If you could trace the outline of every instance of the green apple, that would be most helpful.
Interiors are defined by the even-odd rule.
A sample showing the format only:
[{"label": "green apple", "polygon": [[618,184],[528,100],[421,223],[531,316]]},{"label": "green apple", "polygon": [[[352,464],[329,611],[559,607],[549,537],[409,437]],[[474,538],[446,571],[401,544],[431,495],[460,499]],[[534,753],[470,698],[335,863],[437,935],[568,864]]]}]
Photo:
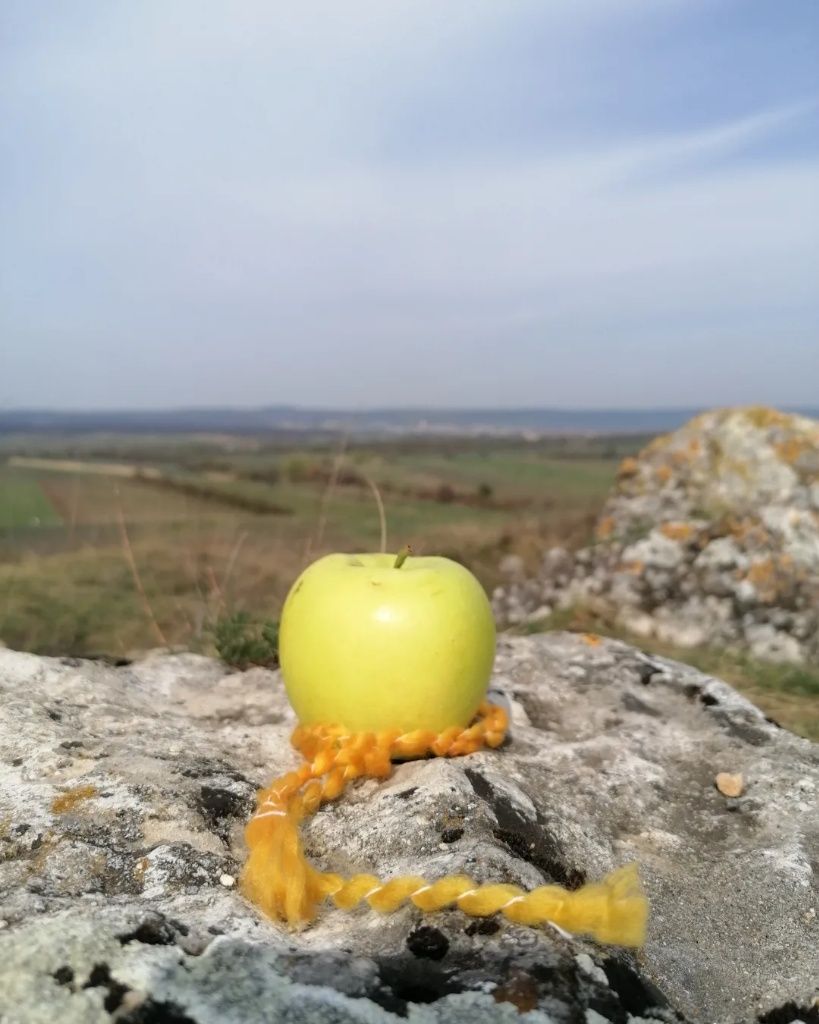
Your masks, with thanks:
[{"label": "green apple", "polygon": [[491,609],[483,588],[466,568],[446,558],[382,554],[331,554],[316,561],[301,574],[286,599],[280,622],[280,661],[288,696],[302,724],[335,723],[355,732],[391,729],[436,731],[469,723],[486,693],[494,659],[495,629]]}]

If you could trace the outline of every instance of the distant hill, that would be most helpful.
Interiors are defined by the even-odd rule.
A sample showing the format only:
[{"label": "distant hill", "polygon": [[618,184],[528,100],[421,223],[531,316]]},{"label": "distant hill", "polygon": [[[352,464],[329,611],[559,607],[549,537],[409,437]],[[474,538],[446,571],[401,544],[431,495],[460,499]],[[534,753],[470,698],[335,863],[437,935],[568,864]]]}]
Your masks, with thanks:
[{"label": "distant hill", "polygon": [[[596,410],[527,409],[427,409],[421,408],[361,410],[315,409],[281,406],[249,409],[225,408],[170,409],[166,410],[73,412],[42,410],[22,410],[0,411],[0,434],[25,433],[69,434],[74,433],[183,434],[196,433],[259,434],[286,432],[328,432],[345,431],[358,436],[422,434],[495,435],[602,434],[646,434],[675,430],[702,409]],[[816,417],[819,409],[801,409],[788,410]]]}]

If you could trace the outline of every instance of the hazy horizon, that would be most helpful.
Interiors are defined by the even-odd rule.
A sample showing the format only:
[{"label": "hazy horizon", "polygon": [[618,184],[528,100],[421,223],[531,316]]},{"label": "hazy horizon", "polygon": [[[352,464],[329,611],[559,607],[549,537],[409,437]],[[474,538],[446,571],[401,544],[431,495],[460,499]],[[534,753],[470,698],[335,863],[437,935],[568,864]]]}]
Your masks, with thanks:
[{"label": "hazy horizon", "polygon": [[819,70],[819,5],[809,0],[780,5],[758,0],[598,0],[502,5],[490,0],[309,2],[303,5],[146,0],[138,5],[8,1],[0,12],[0,336],[0,410],[166,410],[183,408],[460,409],[667,410],[755,404],[811,408],[819,379]]},{"label": "hazy horizon", "polygon": [[[97,407],[24,405],[0,407],[0,416],[33,413],[52,415],[142,415],[218,411],[244,413],[269,410],[311,413],[387,414],[426,413],[486,413],[509,414],[535,412],[564,414],[583,413],[609,413],[642,414],[646,413],[685,414],[724,408],[751,408],[762,403],[747,403],[703,405],[670,404],[660,405],[563,405],[559,404],[539,405],[403,404],[397,403],[382,405],[326,405],[311,403],[268,402],[260,404],[239,404],[223,403],[129,406],[102,405]],[[819,412],[819,404],[814,403],[785,403],[777,406],[780,410],[815,415]]]}]

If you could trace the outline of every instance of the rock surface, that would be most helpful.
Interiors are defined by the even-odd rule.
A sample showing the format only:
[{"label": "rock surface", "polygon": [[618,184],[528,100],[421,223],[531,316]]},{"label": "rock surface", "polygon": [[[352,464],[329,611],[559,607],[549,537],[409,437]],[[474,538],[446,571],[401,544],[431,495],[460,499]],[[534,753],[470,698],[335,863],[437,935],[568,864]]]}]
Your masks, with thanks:
[{"label": "rock surface", "polygon": [[547,554],[540,579],[514,582],[495,591],[495,614],[508,624],[543,617],[543,609],[583,605],[639,636],[650,636],[680,647],[711,645],[736,648],[763,660],[798,663],[805,661],[819,662],[819,422],[760,408],[717,411],[697,417],[675,433],[656,439],[636,458],[623,461],[618,481],[597,523],[597,543],[573,556],[559,549]]},{"label": "rock surface", "polygon": [[[450,761],[435,759],[402,765],[386,783],[364,782],[317,815],[305,829],[309,855],[325,869],[439,875],[454,872],[534,886],[549,878],[572,886],[636,858],[652,903],[649,943],[637,956],[573,939],[551,929],[529,930],[503,921],[470,919],[455,911],[425,916],[406,908],[389,917],[325,909],[315,925],[297,935],[259,917],[234,887],[242,856],[242,830],[258,786],[296,762],[287,740],[294,721],[277,674],[258,669],[231,675],[220,664],[194,655],[157,655],[121,668],[0,651],[0,1019],[6,1024],[60,1021],[66,1024],[240,1024],[260,1021],[371,1022],[549,1021],[558,1024],[625,1024],[630,1019],[777,1022],[808,1018],[815,994],[817,801],[818,748],[778,728],[728,686],[677,663],[646,656],[622,643],[566,634],[501,640],[494,683],[510,702],[514,730],[505,748]],[[714,782],[721,771],[743,776],[741,796],[725,797]]]}]

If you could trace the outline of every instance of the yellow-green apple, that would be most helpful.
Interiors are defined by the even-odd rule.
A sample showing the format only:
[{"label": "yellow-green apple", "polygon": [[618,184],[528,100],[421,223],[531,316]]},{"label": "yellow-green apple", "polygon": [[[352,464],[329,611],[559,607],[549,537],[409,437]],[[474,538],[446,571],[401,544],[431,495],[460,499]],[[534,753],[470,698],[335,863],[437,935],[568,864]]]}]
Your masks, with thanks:
[{"label": "yellow-green apple", "polygon": [[452,725],[467,726],[486,693],[494,659],[495,629],[490,606],[482,586],[466,568],[447,558],[381,554],[331,554],[316,561],[301,574],[288,595],[281,616],[279,641],[281,666],[288,696],[302,724],[334,723],[356,732],[395,728],[405,731],[424,729],[439,731]]}]

